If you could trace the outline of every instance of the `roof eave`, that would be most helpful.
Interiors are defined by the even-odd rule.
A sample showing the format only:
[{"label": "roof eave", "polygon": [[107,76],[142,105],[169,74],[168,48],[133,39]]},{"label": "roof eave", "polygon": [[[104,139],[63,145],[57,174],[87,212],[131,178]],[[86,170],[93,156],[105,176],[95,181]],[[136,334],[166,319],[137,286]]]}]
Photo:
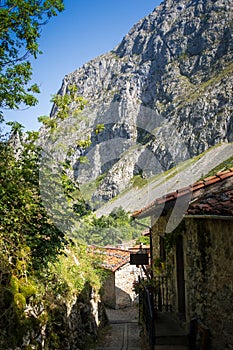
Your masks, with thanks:
[{"label": "roof eave", "polygon": [[227,220],[233,220],[233,216],[221,215],[205,214],[188,214],[183,217],[186,219],[192,219],[190,218],[197,219],[210,219]]}]

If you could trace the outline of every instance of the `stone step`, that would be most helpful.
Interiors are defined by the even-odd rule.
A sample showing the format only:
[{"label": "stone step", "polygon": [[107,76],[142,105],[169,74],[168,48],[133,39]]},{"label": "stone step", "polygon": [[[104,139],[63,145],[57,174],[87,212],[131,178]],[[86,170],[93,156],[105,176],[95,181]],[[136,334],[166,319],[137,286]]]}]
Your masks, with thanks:
[{"label": "stone step", "polygon": [[168,335],[166,336],[156,336],[155,343],[158,345],[167,345],[172,346],[176,345],[183,346],[188,346],[189,343],[188,338],[187,336],[172,335]]},{"label": "stone step", "polygon": [[188,350],[189,348],[188,346],[174,345],[156,345],[155,348],[155,350]]},{"label": "stone step", "polygon": [[156,336],[155,342],[157,345],[180,346],[188,346],[189,342],[187,331],[181,326],[180,322],[173,313],[165,312],[163,313],[157,313],[157,317],[155,321],[155,338]]},{"label": "stone step", "polygon": [[92,350],[120,350],[118,349],[125,350],[141,350],[141,346],[140,329],[137,323],[133,322],[129,323],[111,323],[109,327],[106,330],[106,331],[95,346]]}]

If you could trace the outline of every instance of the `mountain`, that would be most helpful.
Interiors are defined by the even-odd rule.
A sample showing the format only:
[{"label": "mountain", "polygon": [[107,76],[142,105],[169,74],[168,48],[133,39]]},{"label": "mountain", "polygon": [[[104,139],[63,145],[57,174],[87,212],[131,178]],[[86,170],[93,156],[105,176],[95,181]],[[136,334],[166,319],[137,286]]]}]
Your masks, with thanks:
[{"label": "mountain", "polygon": [[[75,147],[75,153],[71,158],[73,165],[73,176],[80,184],[83,194],[95,209],[134,185],[138,181],[144,184],[151,177],[198,155],[217,144],[233,142],[232,88],[233,84],[233,63],[232,14],[233,10],[231,0],[166,0],[151,13],[136,24],[132,28],[119,45],[110,52],[95,58],[64,78],[59,94],[63,95],[68,92],[68,87],[73,84],[77,86],[79,94],[89,101],[83,112],[83,118],[76,129],[72,123],[72,114],[69,123],[72,127],[66,134],[65,142]],[[86,140],[89,136],[92,144],[86,149],[75,146],[75,140],[80,139]],[[88,159],[87,163],[79,162],[83,155]],[[51,110],[51,119],[56,114],[56,107]]]},{"label": "mountain", "polygon": [[[208,150],[193,158],[180,163],[177,166],[159,174],[155,175],[148,179],[146,181],[142,186],[132,186],[127,189],[111,200],[107,202],[97,209],[96,214],[99,217],[110,213],[115,208],[122,207],[124,210],[132,212],[136,211],[151,204],[156,198],[159,198],[167,194],[184,188],[191,185],[196,181],[203,177],[212,176],[216,174],[219,171],[225,170],[233,166],[233,143],[225,143],[223,144],[219,144],[208,149]],[[182,210],[178,213],[183,216],[186,210]],[[187,196],[186,200],[190,200],[192,198]],[[187,210],[187,202],[182,203],[185,205]]]}]

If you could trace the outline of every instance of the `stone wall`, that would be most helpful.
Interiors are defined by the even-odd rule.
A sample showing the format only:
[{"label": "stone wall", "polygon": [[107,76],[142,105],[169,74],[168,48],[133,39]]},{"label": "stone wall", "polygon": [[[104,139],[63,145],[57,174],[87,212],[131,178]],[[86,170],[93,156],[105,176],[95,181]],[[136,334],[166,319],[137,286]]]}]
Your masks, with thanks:
[{"label": "stone wall", "polygon": [[137,297],[134,291],[133,290],[133,281],[138,280],[139,272],[140,274],[139,270],[136,266],[128,264],[124,265],[115,272],[115,277],[116,299],[116,308],[121,308],[129,306],[137,302]]},{"label": "stone wall", "polygon": [[[216,218],[206,217],[204,218],[185,218],[172,234],[167,234],[167,261],[170,271],[170,278],[169,282],[170,298],[173,309],[177,314],[179,312],[178,299],[177,264],[176,248],[179,235],[183,236],[183,246],[185,294],[185,320],[188,331],[190,322],[194,318],[199,318],[206,327],[210,328],[212,350],[233,350],[233,281],[232,277],[233,269],[233,220],[222,217]],[[159,245],[160,242],[159,235],[164,236],[165,229],[168,216],[161,217],[152,227],[153,247],[153,258],[159,257],[160,252]]]},{"label": "stone wall", "polygon": [[[189,321],[195,317],[199,317],[204,324],[210,329],[211,334],[212,350],[223,350],[233,349],[233,285],[232,281],[233,263],[233,221],[225,219],[185,219],[185,225],[182,234],[183,238],[184,258],[185,291],[186,299],[186,320]],[[174,268],[173,273],[174,279],[173,284],[176,290],[176,272]],[[177,295],[174,295],[173,301],[177,309]]]},{"label": "stone wall", "polygon": [[137,296],[133,290],[133,282],[138,279],[140,273],[139,269],[135,266],[131,265],[128,263],[111,273],[104,283],[102,299],[105,305],[117,309],[126,307],[138,302]]},{"label": "stone wall", "polygon": [[114,308],[116,307],[116,303],[115,288],[115,273],[113,272],[109,272],[109,275],[104,282],[102,289],[102,299],[105,305],[109,307]]},{"label": "stone wall", "polygon": [[79,296],[75,295],[69,301],[61,298],[48,304],[30,302],[25,312],[27,321],[26,326],[17,342],[9,342],[2,337],[0,343],[0,348],[6,350],[87,350],[92,342],[96,341],[99,328],[105,326],[108,322],[104,307],[100,299],[100,295],[87,286]]}]

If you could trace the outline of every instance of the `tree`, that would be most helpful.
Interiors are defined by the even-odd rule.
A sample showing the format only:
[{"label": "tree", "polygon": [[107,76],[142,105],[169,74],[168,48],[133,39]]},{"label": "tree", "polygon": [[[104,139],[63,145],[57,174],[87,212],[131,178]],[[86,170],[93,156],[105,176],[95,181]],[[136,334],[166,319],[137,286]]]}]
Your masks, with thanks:
[{"label": "tree", "polygon": [[[88,208],[73,175],[72,159],[76,152],[78,143],[82,151],[90,145],[90,141],[80,130],[80,124],[84,122],[86,118],[81,114],[87,102],[78,93],[76,85],[71,85],[67,87],[66,95],[54,95],[52,99],[54,113],[52,119],[48,116],[42,116],[37,119],[44,124],[43,133],[40,134],[40,142],[42,149],[39,167],[40,187],[40,191],[43,202],[48,214],[59,228],[62,232],[70,233],[77,220],[88,211]],[[85,156],[79,156],[78,162],[85,161]]]},{"label": "tree", "polygon": [[0,208],[0,250],[11,269],[16,267],[15,274],[23,274],[25,264],[20,264],[21,268],[17,264],[13,263],[17,261],[23,252],[27,251],[34,268],[38,268],[40,264],[46,265],[48,261],[54,260],[66,242],[64,234],[60,232],[47,216],[40,197],[38,173],[38,151],[35,144],[38,134],[33,132],[29,132],[22,146],[22,150],[16,159],[15,155],[15,151],[8,142],[0,142],[0,163],[1,167],[0,182],[0,191],[1,195]]},{"label": "tree", "polygon": [[38,164],[40,156],[40,149],[37,145],[38,132],[29,132],[21,138],[22,146],[19,153],[15,150],[13,138],[19,140],[23,127],[18,123],[12,123],[12,136],[10,140],[0,140],[0,281],[0,349],[20,349],[25,338],[30,342],[24,349],[41,349],[41,335],[46,330],[45,349],[64,349],[64,332],[58,332],[57,323],[61,319],[66,320],[66,306],[69,301],[74,299],[74,295],[79,296],[83,291],[84,295],[90,295],[90,285],[98,291],[101,282],[98,271],[93,269],[97,262],[87,255],[85,246],[72,242],[68,245],[70,241],[54,224],[48,216],[40,195],[38,172]]},{"label": "tree", "polygon": [[88,244],[101,245],[99,246],[114,245],[121,243],[125,241],[130,241],[140,236],[141,232],[141,228],[137,229],[133,227],[131,218],[129,214],[121,207],[112,210],[110,214],[98,217],[93,213],[87,212],[84,216],[80,218],[79,227],[73,232],[74,237],[78,237]]},{"label": "tree", "polygon": [[51,17],[55,16],[64,9],[63,0],[2,0],[0,3],[0,120],[3,120],[3,109],[16,109],[22,104],[28,106],[32,106],[36,104],[37,100],[33,93],[39,93],[39,87],[35,84],[28,86],[32,75],[32,68],[29,59],[30,55],[36,58],[40,52],[38,42],[41,32],[41,26],[45,24]]},{"label": "tree", "polygon": [[[53,159],[48,159],[55,154],[66,140],[65,136],[67,130],[69,138],[72,130],[68,127],[62,135],[63,122],[70,124],[69,116],[72,112],[75,120],[73,125],[79,124],[83,119],[81,112],[86,102],[77,93],[76,87],[70,86],[66,95],[53,97],[54,106],[57,110],[53,119],[45,116],[40,118],[44,125],[44,133],[40,141],[38,138],[39,132],[32,132],[22,133],[23,126],[17,122],[8,122],[12,129],[10,137],[0,138],[0,296],[0,349],[15,349],[21,347],[25,338],[31,343],[26,345],[25,349],[41,348],[41,335],[46,333],[45,349],[62,349],[66,340],[66,333],[58,331],[57,325],[61,318],[66,320],[66,306],[76,295],[80,298],[89,297],[92,288],[98,291],[106,273],[100,271],[99,260],[87,254],[86,247],[79,242],[75,242],[65,235],[54,222],[55,216],[62,222],[67,221],[67,226],[72,224],[64,211],[64,207],[57,205],[51,217],[41,194],[41,186],[39,179],[45,170],[46,176],[56,181],[64,193],[64,197],[67,201],[71,212],[75,206],[73,218],[78,221],[87,210],[85,203],[79,195],[78,187],[74,181],[68,177],[70,165],[69,159],[61,160],[54,158],[58,164],[54,167]],[[90,140],[82,139],[77,139],[74,143],[83,149],[90,144]],[[44,189],[53,197],[53,190],[45,185]],[[47,166],[43,168],[41,163],[45,161],[44,152],[48,158]],[[58,175],[54,174],[54,170],[59,170]],[[71,154],[74,150],[68,148]],[[74,101],[77,108],[73,108]],[[53,181],[46,184],[53,184]]]}]

